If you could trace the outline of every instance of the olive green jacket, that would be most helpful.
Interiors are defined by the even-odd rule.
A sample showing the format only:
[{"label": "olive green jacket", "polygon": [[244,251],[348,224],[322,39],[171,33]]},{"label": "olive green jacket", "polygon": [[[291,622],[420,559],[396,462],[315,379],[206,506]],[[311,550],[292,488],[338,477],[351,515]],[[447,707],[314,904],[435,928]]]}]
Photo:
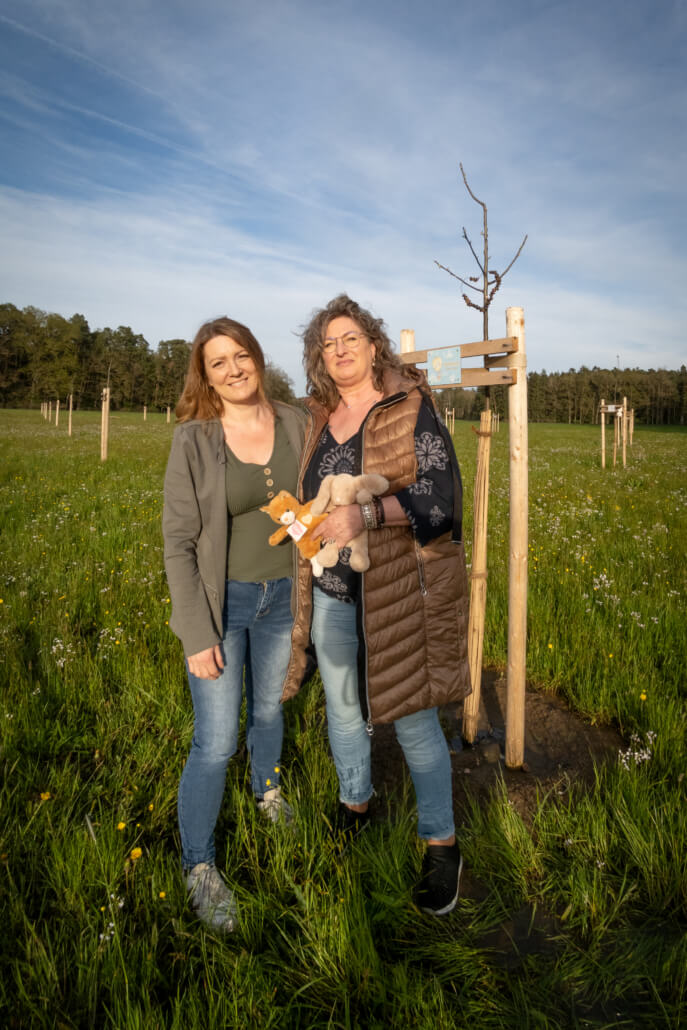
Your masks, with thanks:
[{"label": "olive green jacket", "polygon": [[[164,482],[164,504],[162,522],[164,542],[164,559],[172,606],[170,626],[182,642],[185,656],[196,654],[221,642],[226,577],[229,524],[225,479],[226,452],[223,430],[219,420],[192,420],[178,425],[175,430]],[[274,401],[273,405],[283,425],[294,453],[299,459],[303,446],[306,417],[304,413],[288,405]],[[266,545],[270,529],[266,518]]]}]

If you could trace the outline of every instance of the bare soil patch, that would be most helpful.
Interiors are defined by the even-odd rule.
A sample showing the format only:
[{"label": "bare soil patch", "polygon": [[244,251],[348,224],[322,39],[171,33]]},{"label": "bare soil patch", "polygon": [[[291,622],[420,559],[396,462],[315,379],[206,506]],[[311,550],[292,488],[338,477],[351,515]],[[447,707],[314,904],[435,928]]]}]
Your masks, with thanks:
[{"label": "bare soil patch", "polygon": [[[454,801],[458,822],[467,797],[485,798],[499,778],[503,778],[512,804],[526,822],[530,821],[537,804],[537,797],[553,789],[562,790],[570,783],[590,783],[593,778],[595,765],[614,758],[623,744],[621,735],[613,727],[593,725],[569,709],[562,699],[527,686],[526,695],[525,734],[525,764],[522,770],[509,770],[505,764],[506,679],[502,670],[485,669],[482,678],[480,713],[477,744],[468,747],[461,739],[462,704],[441,709],[441,719],[450,742],[454,789]],[[379,725],[375,727],[372,751],[373,781],[379,795],[393,793],[395,787],[407,773],[401,750],[391,725]]]}]

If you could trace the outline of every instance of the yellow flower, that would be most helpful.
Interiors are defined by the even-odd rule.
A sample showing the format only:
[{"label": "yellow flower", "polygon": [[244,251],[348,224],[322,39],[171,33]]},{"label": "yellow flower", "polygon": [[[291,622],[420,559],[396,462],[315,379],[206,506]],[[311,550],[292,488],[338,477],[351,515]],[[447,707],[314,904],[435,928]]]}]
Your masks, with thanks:
[{"label": "yellow flower", "polygon": [[117,829],[118,831],[122,831],[126,828],[126,824],[124,821],[120,821],[117,825]]},{"label": "yellow flower", "polygon": [[613,657],[613,653],[609,653],[608,656],[610,658],[612,658]]},{"label": "yellow flower", "polygon": [[553,649],[553,644],[551,643],[548,644],[548,649]]},{"label": "yellow flower", "polygon": [[270,786],[271,784],[271,779],[268,778],[265,780],[266,786]]},{"label": "yellow flower", "polygon": [[646,700],[647,696],[646,692],[644,691],[643,690],[640,694],[640,699],[642,702]]},{"label": "yellow flower", "polygon": [[159,898],[163,900],[166,898],[166,892],[163,890],[159,892]]},{"label": "yellow flower", "polygon": [[279,766],[275,766],[274,769],[275,773],[278,774],[280,773],[280,768]]},{"label": "yellow flower", "polygon": [[130,857],[132,861],[137,861],[142,855],[142,849],[139,847],[134,847],[130,853]]},{"label": "yellow flower", "polygon": [[50,791],[43,791],[45,792],[41,792],[40,796],[42,801],[45,801],[50,800],[52,796]]},{"label": "yellow flower", "polygon": [[154,805],[151,801],[151,803],[149,803],[148,808],[149,811],[153,811],[154,807]]}]

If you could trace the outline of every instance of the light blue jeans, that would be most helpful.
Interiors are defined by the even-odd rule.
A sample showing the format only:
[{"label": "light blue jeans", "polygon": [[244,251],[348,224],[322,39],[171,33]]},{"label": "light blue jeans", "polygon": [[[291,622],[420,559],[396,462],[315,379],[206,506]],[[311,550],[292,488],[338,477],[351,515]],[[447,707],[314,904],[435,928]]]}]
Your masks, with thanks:
[{"label": "light blue jeans", "polygon": [[240,715],[244,682],[246,697],[246,740],[250,758],[252,791],[257,798],[279,783],[279,766],[283,735],[283,717],[280,698],[290,654],[290,636],[293,622],[290,605],[291,578],[284,578],[261,583],[227,581],[224,606],[224,635],[222,646],[225,668],[217,680],[200,679],[188,673],[194,709],[194,732],[190,752],[182,774],[178,795],[178,813],[182,850],[182,864],[186,870],[201,862],[213,863],[215,855],[214,831],[224,792],[227,763],[237,749]]},{"label": "light blue jeans", "polygon": [[[313,590],[313,611],[312,636],[325,691],[329,741],[339,780],[340,800],[346,804],[362,804],[372,796],[371,769],[371,742],[362,717],[359,699],[357,667],[358,639],[356,623],[356,605],[345,603],[325,594],[315,586]],[[415,789],[418,817],[418,835],[425,839],[448,839],[454,832],[450,754],[435,707],[398,718],[394,723],[395,732],[409,768]]]}]

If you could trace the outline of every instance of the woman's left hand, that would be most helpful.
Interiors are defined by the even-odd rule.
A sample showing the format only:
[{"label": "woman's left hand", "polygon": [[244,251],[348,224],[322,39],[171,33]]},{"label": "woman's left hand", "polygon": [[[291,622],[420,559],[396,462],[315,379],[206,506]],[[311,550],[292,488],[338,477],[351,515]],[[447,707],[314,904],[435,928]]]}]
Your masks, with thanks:
[{"label": "woman's left hand", "polygon": [[333,510],[324,521],[317,526],[313,533],[314,538],[321,538],[325,541],[334,540],[339,549],[345,547],[357,536],[361,533],[364,527],[360,506],[356,504],[339,506]]}]

